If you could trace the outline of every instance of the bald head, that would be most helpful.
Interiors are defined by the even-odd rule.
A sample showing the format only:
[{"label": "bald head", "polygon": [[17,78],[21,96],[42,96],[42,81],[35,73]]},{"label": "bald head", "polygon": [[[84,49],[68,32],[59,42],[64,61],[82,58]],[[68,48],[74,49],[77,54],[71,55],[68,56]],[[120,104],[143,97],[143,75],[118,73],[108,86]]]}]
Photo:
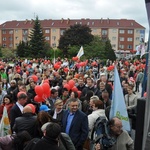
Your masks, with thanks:
[{"label": "bald head", "polygon": [[23,113],[32,113],[32,108],[29,106],[25,106],[23,109]]},{"label": "bald head", "polygon": [[120,119],[116,117],[112,119],[114,119],[114,124],[119,125],[123,126],[122,125],[122,123]]},{"label": "bald head", "polygon": [[122,132],[122,126],[123,128],[121,120],[119,118],[115,117],[114,118],[110,120],[110,126],[111,130],[114,135],[119,136]]}]

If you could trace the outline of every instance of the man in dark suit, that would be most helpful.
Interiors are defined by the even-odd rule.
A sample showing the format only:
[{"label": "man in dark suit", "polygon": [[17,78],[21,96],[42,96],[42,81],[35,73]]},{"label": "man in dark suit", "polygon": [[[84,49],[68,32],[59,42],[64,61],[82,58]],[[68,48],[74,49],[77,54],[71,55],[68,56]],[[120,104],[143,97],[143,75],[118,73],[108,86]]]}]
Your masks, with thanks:
[{"label": "man in dark suit", "polygon": [[[15,123],[13,127],[13,130],[17,133],[21,132],[25,130],[25,131],[29,131],[27,132],[32,136],[30,137],[34,137],[34,130],[37,118],[37,117],[34,113],[32,109],[29,105],[27,105],[23,108],[23,112],[22,116],[18,117],[15,119]],[[34,108],[34,105],[33,106]]]},{"label": "man in dark suit", "polygon": [[69,110],[65,111],[64,114],[62,122],[63,123],[63,127],[62,131],[68,134],[70,137],[76,149],[77,150],[81,150],[83,149],[83,145],[86,139],[87,139],[89,129],[88,131],[88,120],[86,114],[85,115],[82,111],[81,112],[78,108],[79,103],[77,99],[75,98],[70,98],[69,101]]},{"label": "man in dark suit", "polygon": [[27,94],[24,92],[19,92],[17,95],[18,100],[17,101],[15,105],[11,108],[10,114],[10,118],[11,130],[13,126],[15,121],[15,118],[22,116],[23,108],[25,104],[27,101]]}]

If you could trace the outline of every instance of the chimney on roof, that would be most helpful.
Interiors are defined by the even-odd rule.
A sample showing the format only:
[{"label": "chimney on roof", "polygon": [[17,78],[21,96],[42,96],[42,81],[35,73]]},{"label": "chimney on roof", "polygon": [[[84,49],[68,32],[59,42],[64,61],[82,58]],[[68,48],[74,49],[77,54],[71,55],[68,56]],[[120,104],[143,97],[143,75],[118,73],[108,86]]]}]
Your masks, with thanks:
[{"label": "chimney on roof", "polygon": [[61,22],[62,23],[63,23],[64,19],[62,17]]},{"label": "chimney on roof", "polygon": [[69,24],[70,19],[68,17],[67,24]]},{"label": "chimney on roof", "polygon": [[110,21],[109,18],[107,18],[107,22],[109,25]]},{"label": "chimney on roof", "polygon": [[103,19],[102,17],[100,22],[103,23]]},{"label": "chimney on roof", "polygon": [[24,24],[27,24],[28,20],[27,18],[26,21],[25,20]]},{"label": "chimney on roof", "polygon": [[30,24],[34,23],[33,22],[33,19],[31,19]]}]

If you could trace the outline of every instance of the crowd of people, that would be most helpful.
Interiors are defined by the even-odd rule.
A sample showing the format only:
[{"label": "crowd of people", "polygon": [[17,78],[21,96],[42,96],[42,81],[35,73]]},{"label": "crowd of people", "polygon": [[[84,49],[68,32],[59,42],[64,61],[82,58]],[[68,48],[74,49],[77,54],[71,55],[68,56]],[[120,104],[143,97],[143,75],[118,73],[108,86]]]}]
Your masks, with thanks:
[{"label": "crowd of people", "polygon": [[[11,127],[12,134],[0,137],[0,149],[5,150],[39,150],[43,149],[46,150],[50,149],[61,150],[80,150],[85,149],[98,150],[103,149],[100,144],[91,144],[91,132],[95,123],[97,118],[101,116],[106,117],[109,121],[108,125],[113,136],[117,139],[115,145],[109,149],[113,150],[129,150],[134,149],[134,135],[123,130],[122,129],[122,124],[120,119],[115,117],[109,120],[109,113],[111,105],[113,88],[114,76],[114,66],[116,66],[118,70],[127,109],[131,121],[132,133],[135,133],[136,117],[132,115],[134,110],[136,109],[138,94],[141,90],[140,85],[141,87],[144,77],[145,59],[137,60],[118,60],[114,61],[108,60],[106,62],[99,60],[92,60],[92,59],[82,62],[78,59],[68,60],[66,57],[65,59],[57,58],[56,62],[54,63],[47,59],[37,59],[29,60],[25,59],[23,60],[19,59],[13,61],[13,65],[7,62],[3,61],[0,62],[0,119],[2,119],[4,107],[8,110],[7,111]],[[37,87],[41,86],[45,83],[47,83],[49,87],[37,92]],[[41,92],[47,92],[48,94],[40,97]]]}]

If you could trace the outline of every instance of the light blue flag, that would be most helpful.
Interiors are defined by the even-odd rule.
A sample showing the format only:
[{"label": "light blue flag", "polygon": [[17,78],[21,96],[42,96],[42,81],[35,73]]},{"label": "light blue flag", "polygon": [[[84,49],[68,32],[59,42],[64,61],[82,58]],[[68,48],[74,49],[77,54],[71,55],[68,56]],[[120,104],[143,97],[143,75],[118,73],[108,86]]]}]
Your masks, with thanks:
[{"label": "light blue flag", "polygon": [[123,92],[121,85],[119,76],[117,68],[115,66],[114,75],[114,90],[113,92],[112,103],[110,111],[110,119],[114,117],[117,117],[121,119],[123,125],[123,129],[129,131],[130,131],[130,126],[129,119],[125,103]]}]

